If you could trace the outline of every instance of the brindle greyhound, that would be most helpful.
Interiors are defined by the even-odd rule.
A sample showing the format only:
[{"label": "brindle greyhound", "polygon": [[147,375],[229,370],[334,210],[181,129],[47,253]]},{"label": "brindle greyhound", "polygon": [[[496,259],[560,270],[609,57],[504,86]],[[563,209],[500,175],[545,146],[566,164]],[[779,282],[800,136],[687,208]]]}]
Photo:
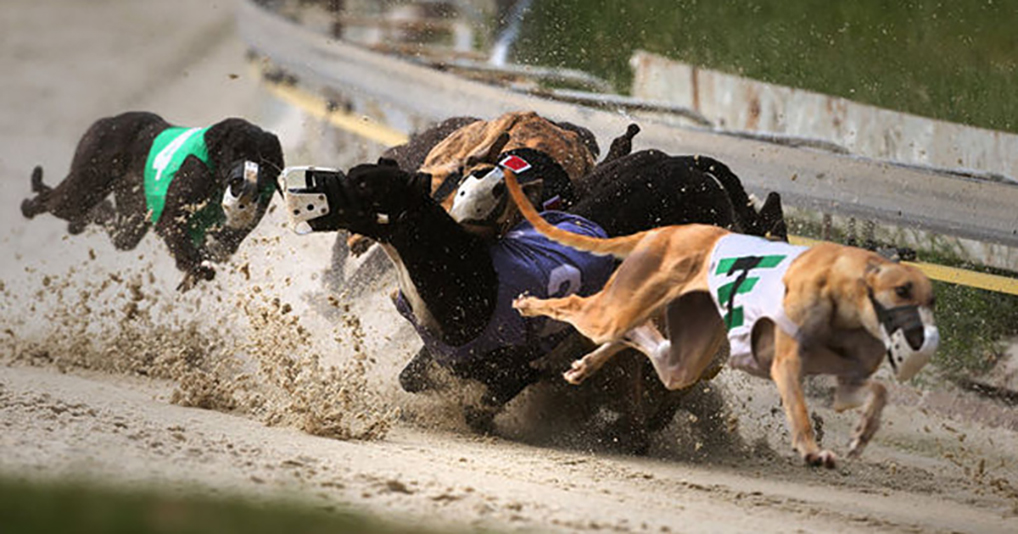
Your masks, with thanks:
[{"label": "brindle greyhound", "polygon": [[[465,117],[454,117],[411,137],[408,143],[387,150],[383,157],[396,160],[400,167],[409,172],[420,172],[430,175],[432,180],[431,195],[449,210],[455,193],[464,178],[476,172],[480,166],[490,166],[501,153],[514,149],[531,148],[553,159],[570,182],[578,183],[590,172],[599,153],[596,140],[589,130],[567,122],[552,121],[531,111],[518,111],[506,113],[491,121]],[[350,253],[358,255],[367,250],[372,241],[359,235],[351,235],[347,241]]]},{"label": "brindle greyhound", "polygon": [[[506,251],[517,251],[521,243],[545,247],[540,254],[546,255],[548,240],[532,239],[525,227],[513,229],[500,238],[481,237],[453,219],[431,194],[432,176],[401,171],[395,164],[383,161],[378,164],[357,166],[346,175],[340,172],[308,172],[310,183],[287,193],[288,203],[296,211],[295,218],[317,231],[347,229],[380,241],[398,268],[403,310],[427,342],[401,375],[401,384],[410,392],[424,388],[417,376],[420,369],[434,360],[461,376],[477,379],[488,387],[489,415],[541,376],[530,362],[545,355],[549,342],[529,320],[515,326],[507,288],[518,279],[504,273],[521,273],[533,282],[528,288],[535,294],[552,294],[561,287],[548,291],[550,273]],[[748,206],[748,199],[735,175],[723,165],[711,159],[674,157],[652,150],[622,156],[586,177],[592,191],[569,207],[569,216],[555,215],[561,225],[581,226],[587,231],[599,224],[608,236],[669,224],[699,221],[763,232],[765,228],[781,236],[783,229],[779,198],[771,197],[765,211],[772,216],[770,224]],[[542,205],[549,200],[542,183],[570,183],[553,159],[529,148],[506,152],[498,161],[521,160],[529,166],[529,189]],[[558,274],[575,271],[595,289],[606,279],[605,260],[575,259]],[[509,341],[496,337],[499,330],[535,332]],[[569,333],[549,328],[555,342]],[[502,213],[480,216],[493,221],[505,221]],[[481,172],[501,174],[505,167],[498,165]]]}]

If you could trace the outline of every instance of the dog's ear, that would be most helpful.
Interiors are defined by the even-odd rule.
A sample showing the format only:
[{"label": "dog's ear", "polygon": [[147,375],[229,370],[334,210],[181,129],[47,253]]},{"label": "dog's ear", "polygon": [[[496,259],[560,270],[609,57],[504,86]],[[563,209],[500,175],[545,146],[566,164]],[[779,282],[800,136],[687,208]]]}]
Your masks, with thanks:
[{"label": "dog's ear", "polygon": [[870,289],[875,287],[877,280],[881,273],[883,268],[883,263],[877,258],[871,258],[867,260],[860,282],[865,288]]},{"label": "dog's ear", "polygon": [[398,162],[394,159],[383,157],[378,158],[377,165],[381,166],[390,167],[399,167]]},{"label": "dog's ear", "polygon": [[252,140],[256,130],[260,133],[260,129],[243,119],[237,118],[227,118],[209,127],[204,134],[206,145],[210,155],[219,165],[225,169],[230,163],[247,155],[251,148],[256,148],[252,146]]},{"label": "dog's ear", "polygon": [[632,139],[640,132],[640,128],[635,122],[628,125],[626,132],[613,140],[610,146],[609,151],[605,158],[601,163],[607,163],[630,154],[632,151]]},{"label": "dog's ear", "polygon": [[431,197],[431,186],[433,178],[431,174],[420,172],[415,172],[409,179],[410,188],[415,191],[426,197]]},{"label": "dog's ear", "polygon": [[770,239],[776,239],[787,243],[788,237],[787,227],[784,218],[780,195],[775,192],[770,192],[758,213],[762,232],[761,234]]}]

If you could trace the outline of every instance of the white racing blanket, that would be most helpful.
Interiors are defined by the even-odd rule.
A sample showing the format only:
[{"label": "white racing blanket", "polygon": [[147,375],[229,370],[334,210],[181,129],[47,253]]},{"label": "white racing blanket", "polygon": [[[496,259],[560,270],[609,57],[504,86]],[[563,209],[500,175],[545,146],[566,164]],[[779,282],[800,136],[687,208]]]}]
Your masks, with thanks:
[{"label": "white racing blanket", "polygon": [[783,299],[785,292],[784,275],[791,263],[808,248],[780,242],[774,242],[758,237],[739,234],[730,234],[720,239],[712,250],[708,280],[709,290],[727,329],[731,348],[730,365],[759,376],[768,377],[770,371],[753,356],[751,340],[754,325],[762,318],[770,319],[787,334],[796,336],[798,328],[787,316],[783,308]]}]

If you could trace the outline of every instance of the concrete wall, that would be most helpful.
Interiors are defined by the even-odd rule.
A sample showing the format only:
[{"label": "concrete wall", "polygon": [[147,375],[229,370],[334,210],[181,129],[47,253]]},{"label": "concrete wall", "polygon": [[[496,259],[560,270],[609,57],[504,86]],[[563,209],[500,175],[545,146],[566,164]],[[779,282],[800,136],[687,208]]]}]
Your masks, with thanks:
[{"label": "concrete wall", "polygon": [[639,50],[630,60],[634,70],[633,95],[640,98],[665,101],[690,107],[700,112],[722,129],[765,132],[817,138],[838,144],[858,155],[907,163],[953,169],[976,170],[1018,180],[1018,135],[930,119],[862,104],[845,99],[749,79],[689,65]]}]

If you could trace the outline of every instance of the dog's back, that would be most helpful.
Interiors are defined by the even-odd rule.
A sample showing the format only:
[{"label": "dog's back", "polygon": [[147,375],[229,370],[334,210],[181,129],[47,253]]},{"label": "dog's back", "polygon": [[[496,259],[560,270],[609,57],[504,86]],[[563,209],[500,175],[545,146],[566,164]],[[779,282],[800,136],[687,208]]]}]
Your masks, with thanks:
[{"label": "dog's back", "polygon": [[80,172],[90,168],[102,169],[102,173],[118,175],[136,166],[143,166],[153,139],[161,131],[171,126],[161,117],[155,113],[135,111],[101,119],[95,122],[86,132],[79,143],[71,167],[71,173]]},{"label": "dog's back", "polygon": [[730,198],[738,224],[737,230],[746,234],[763,237],[769,237],[783,241],[787,241],[787,230],[783,217],[783,212],[779,194],[770,192],[758,211],[747,193],[741,181],[727,166],[713,158],[705,156],[693,156],[691,159],[696,168],[708,174],[718,181]]},{"label": "dog's back", "polygon": [[32,218],[42,213],[51,212],[56,216],[72,222],[72,233],[81,225],[80,220],[126,176],[136,174],[137,182],[131,186],[140,186],[141,173],[153,139],[161,131],[171,126],[157,114],[146,112],[128,112],[100,119],[90,126],[77,145],[67,177],[56,188],[44,184],[42,166],[35,166],[31,176],[31,191],[37,195],[22,202],[22,213],[27,218]]},{"label": "dog's back", "polygon": [[454,132],[465,126],[481,120],[475,117],[452,117],[411,136],[407,143],[389,148],[382,154],[381,158],[394,160],[401,169],[408,172],[414,172],[423,166],[428,155],[436,146]]},{"label": "dog's back", "polygon": [[470,172],[470,167],[482,163],[493,164],[498,154],[518,148],[529,148],[541,151],[556,161],[575,183],[593,169],[594,158],[584,139],[574,128],[563,128],[533,112],[511,112],[491,121],[476,121],[458,129],[435,146],[428,155],[419,171],[429,174],[433,177],[433,192],[437,190],[450,174],[461,172],[465,175]]}]

